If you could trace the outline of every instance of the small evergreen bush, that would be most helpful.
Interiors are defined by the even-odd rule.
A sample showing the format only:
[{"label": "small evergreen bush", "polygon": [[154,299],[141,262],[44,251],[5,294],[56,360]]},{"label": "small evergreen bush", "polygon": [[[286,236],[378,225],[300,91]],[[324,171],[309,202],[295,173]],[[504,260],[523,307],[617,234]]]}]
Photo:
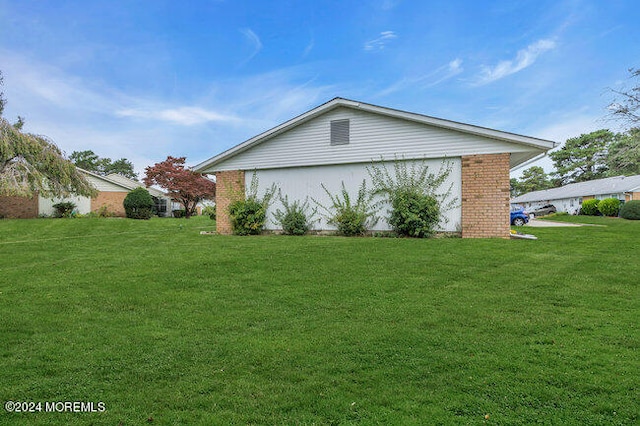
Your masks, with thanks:
[{"label": "small evergreen bush", "polygon": [[600,200],[594,199],[588,199],[590,200],[585,200],[582,204],[581,211],[580,209],[580,214],[583,215],[595,216],[599,214],[598,205],[598,204]]},{"label": "small evergreen bush", "polygon": [[73,217],[73,210],[77,207],[75,203],[71,202],[60,202],[52,206],[55,210],[54,217],[59,218],[68,218]]},{"label": "small evergreen bush", "polygon": [[313,210],[310,215],[308,212],[309,206],[307,197],[302,203],[297,200],[290,204],[286,195],[283,197],[281,193],[279,193],[279,198],[284,210],[277,209],[273,215],[275,220],[279,223],[282,228],[284,234],[289,235],[303,235],[308,232],[311,226],[311,221],[317,210]]},{"label": "small evergreen bush", "polygon": [[640,200],[633,200],[629,201],[622,205],[619,212],[620,217],[630,220],[640,220]]},{"label": "small evergreen bush", "polygon": [[126,218],[147,220],[150,219],[153,214],[153,209],[155,204],[152,197],[149,193],[147,189],[141,187],[140,186],[127,194],[123,203],[125,211]]},{"label": "small evergreen bush", "polygon": [[177,210],[172,210],[172,215],[173,213],[174,218],[182,218],[186,217],[186,210],[184,209],[175,209]]},{"label": "small evergreen bush", "polygon": [[338,195],[331,194],[323,184],[321,185],[331,200],[331,207],[327,207],[314,200],[317,205],[325,211],[325,216],[329,224],[336,226],[339,234],[346,236],[357,236],[362,235],[376,224],[378,220],[377,214],[377,205],[373,202],[374,194],[366,190],[366,181],[363,180],[358,192],[356,202],[352,203],[351,197],[346,188],[344,182],[342,182],[342,189]]},{"label": "small evergreen bush", "polygon": [[598,204],[598,210],[602,215],[607,216],[617,216],[620,208],[620,200],[616,198],[607,198],[602,200]]}]

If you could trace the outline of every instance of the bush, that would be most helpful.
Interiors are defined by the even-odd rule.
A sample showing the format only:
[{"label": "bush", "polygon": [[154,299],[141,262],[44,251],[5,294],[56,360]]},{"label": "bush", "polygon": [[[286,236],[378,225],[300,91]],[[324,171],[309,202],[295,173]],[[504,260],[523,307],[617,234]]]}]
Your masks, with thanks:
[{"label": "bush", "polygon": [[595,199],[588,199],[590,200],[585,200],[582,204],[581,211],[580,209],[580,214],[583,215],[595,216],[599,214],[598,206],[599,200]]},{"label": "bush", "polygon": [[622,205],[619,212],[620,217],[630,220],[640,220],[640,200],[632,200]]},{"label": "bush", "polygon": [[598,209],[601,214],[605,216],[617,216],[620,208],[620,200],[616,198],[607,198],[602,200],[598,204]]},{"label": "bush", "polygon": [[446,223],[447,219],[441,214],[457,206],[457,198],[451,197],[452,189],[452,184],[447,188],[442,188],[452,171],[452,163],[444,161],[437,173],[430,173],[426,162],[409,162],[395,160],[393,177],[384,163],[374,164],[367,169],[374,185],[374,193],[382,196],[391,206],[389,223],[397,234],[402,236],[422,238],[432,236],[441,221]]},{"label": "bush", "polygon": [[351,203],[351,199],[343,181],[341,192],[337,195],[332,195],[323,184],[321,185],[331,200],[331,207],[326,207],[314,200],[315,203],[326,212],[325,216],[329,224],[336,226],[339,234],[346,236],[355,236],[362,235],[377,223],[378,219],[376,215],[377,208],[373,201],[374,194],[366,191],[366,182],[363,180],[358,192],[358,196],[355,204]]},{"label": "bush", "polygon": [[310,222],[316,211],[315,209],[309,216],[307,213],[309,207],[307,198],[301,203],[297,200],[292,203],[289,203],[287,195],[283,197],[279,192],[279,198],[284,208],[284,211],[277,209],[273,216],[282,228],[284,234],[289,235],[303,235],[309,230],[311,226]]},{"label": "bush", "polygon": [[266,221],[266,212],[276,191],[275,184],[268,188],[261,198],[258,195],[258,181],[257,174],[254,172],[247,195],[245,199],[238,200],[230,204],[229,211],[233,233],[237,235],[255,235],[260,234]]},{"label": "bush", "polygon": [[71,202],[59,202],[61,203],[54,204],[53,207],[55,210],[54,217],[59,218],[68,218],[73,217],[73,210],[77,207],[75,203]]},{"label": "bush", "polygon": [[392,201],[392,208],[389,223],[398,235],[420,238],[424,238],[433,235],[440,218],[440,210],[438,201],[434,197],[427,195],[418,193],[414,191],[405,191],[393,194]]},{"label": "bush", "polygon": [[186,215],[186,210],[184,209],[175,209],[177,210],[172,210],[172,213],[175,218],[184,218]]},{"label": "bush", "polygon": [[212,206],[205,206],[202,211],[202,215],[206,215],[210,217],[211,220],[215,220],[216,218],[216,206],[214,205]]},{"label": "bush", "polygon": [[257,201],[252,199],[242,200],[234,202],[229,206],[229,210],[233,232],[237,235],[255,235],[260,234],[264,226],[266,219],[266,209],[262,204]]},{"label": "bush", "polygon": [[153,214],[154,200],[146,188],[139,187],[128,193],[123,202],[125,213],[127,218],[149,220]]}]

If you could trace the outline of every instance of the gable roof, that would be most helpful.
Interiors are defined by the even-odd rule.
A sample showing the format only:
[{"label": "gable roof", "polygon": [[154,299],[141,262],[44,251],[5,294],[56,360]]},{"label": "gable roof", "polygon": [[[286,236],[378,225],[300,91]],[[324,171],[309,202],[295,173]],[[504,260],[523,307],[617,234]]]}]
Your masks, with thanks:
[{"label": "gable roof", "polygon": [[[127,191],[133,190],[139,187],[145,188],[144,184],[135,180],[127,178],[127,177],[114,173],[105,176],[77,167],[78,170],[94,179],[97,179],[110,184],[115,185]],[[150,187],[151,188],[146,188],[152,196],[158,197],[162,197],[166,196],[163,192],[157,189]]]},{"label": "gable roof", "polygon": [[619,176],[589,181],[570,184],[561,187],[527,193],[513,198],[510,202],[515,203],[534,202],[548,200],[554,200],[572,198],[577,198],[586,196],[616,194],[628,192],[634,192],[640,190],[640,175],[632,176]]},{"label": "gable roof", "polygon": [[530,150],[526,153],[519,153],[519,158],[512,160],[512,167],[530,159],[556,146],[556,142],[482,127],[400,110],[389,108],[337,97],[325,103],[266,131],[243,142],[197,165],[193,169],[198,172],[207,172],[215,171],[215,166],[229,159],[309,121],[340,107],[361,111],[442,129],[527,147]]}]

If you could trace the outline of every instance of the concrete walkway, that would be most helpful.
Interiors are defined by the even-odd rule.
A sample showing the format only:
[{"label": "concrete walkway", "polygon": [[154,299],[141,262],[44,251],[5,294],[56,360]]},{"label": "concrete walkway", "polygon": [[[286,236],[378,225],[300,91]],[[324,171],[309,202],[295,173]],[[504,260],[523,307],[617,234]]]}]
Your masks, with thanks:
[{"label": "concrete walkway", "polygon": [[532,219],[524,226],[535,227],[577,227],[584,226],[583,224],[579,224],[562,222],[557,222],[546,220],[542,220]]}]

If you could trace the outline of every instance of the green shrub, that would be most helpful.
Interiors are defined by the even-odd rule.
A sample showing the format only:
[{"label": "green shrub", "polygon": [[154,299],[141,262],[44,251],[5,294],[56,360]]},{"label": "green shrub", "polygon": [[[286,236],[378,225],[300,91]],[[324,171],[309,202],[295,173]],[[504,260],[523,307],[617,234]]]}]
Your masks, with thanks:
[{"label": "green shrub", "polygon": [[581,215],[586,215],[595,216],[599,214],[598,205],[598,204],[600,200],[594,199],[588,199],[590,200],[585,200],[582,204],[580,212]]},{"label": "green shrub", "polygon": [[630,220],[640,220],[640,200],[631,200],[622,205],[619,213],[620,217]]},{"label": "green shrub", "polygon": [[286,195],[283,197],[281,193],[279,193],[279,199],[283,206],[284,210],[277,209],[275,213],[273,214],[274,218],[282,228],[284,234],[289,235],[304,235],[311,227],[311,221],[316,212],[316,209],[309,214],[308,213],[309,206],[307,197],[302,203],[297,200],[290,204]]},{"label": "green shrub", "polygon": [[109,211],[109,210],[107,205],[102,205],[101,207],[94,212],[90,212],[94,213],[96,217],[104,218],[113,217],[115,214]]},{"label": "green shrub", "polygon": [[321,186],[329,197],[331,201],[331,206],[327,207],[314,200],[313,200],[319,207],[325,211],[325,217],[329,224],[336,226],[339,234],[346,236],[355,236],[362,235],[376,224],[378,220],[377,214],[377,205],[373,202],[374,194],[366,190],[366,181],[363,180],[358,192],[358,196],[354,205],[350,195],[346,189],[344,182],[342,182],[342,189],[338,195],[331,194],[323,184]]},{"label": "green shrub", "polygon": [[266,221],[266,212],[277,189],[274,184],[266,190],[262,197],[258,197],[258,181],[257,174],[254,173],[245,199],[241,199],[233,202],[229,205],[229,212],[233,233],[237,235],[255,235],[260,234]]},{"label": "green shrub", "polygon": [[264,226],[266,218],[266,208],[259,202],[252,199],[246,200],[239,200],[232,203],[229,207],[229,211],[233,232],[237,235],[255,235],[260,234]]},{"label": "green shrub", "polygon": [[123,202],[125,213],[127,218],[149,220],[153,214],[153,209],[155,204],[152,197],[146,188],[138,187],[127,194]]},{"label": "green shrub", "polygon": [[172,213],[175,218],[182,218],[186,217],[186,210],[184,209],[175,209],[177,210],[172,210]]},{"label": "green shrub", "polygon": [[433,235],[440,218],[440,210],[438,201],[432,196],[411,191],[393,193],[392,201],[392,208],[389,223],[397,234],[410,237],[424,238]]},{"label": "green shrub", "polygon": [[71,202],[59,202],[61,203],[54,204],[53,207],[55,210],[54,217],[61,218],[69,218],[74,216],[73,210],[77,207],[75,203]]},{"label": "green shrub", "polygon": [[620,200],[616,198],[607,198],[602,200],[598,204],[598,210],[602,215],[607,216],[617,216],[620,208]]},{"label": "green shrub", "polygon": [[452,163],[444,161],[437,173],[430,173],[426,162],[407,162],[396,159],[394,163],[394,172],[393,177],[387,168],[385,163],[373,164],[368,169],[374,188],[374,193],[382,196],[391,206],[389,223],[397,234],[401,236],[422,238],[432,236],[440,222],[448,220],[441,214],[457,206],[457,198],[451,196],[452,184],[443,190],[441,186],[445,183],[452,170]]},{"label": "green shrub", "polygon": [[205,206],[202,211],[202,214],[210,217],[210,219],[215,220],[216,218],[216,206],[214,205],[212,206]]}]

